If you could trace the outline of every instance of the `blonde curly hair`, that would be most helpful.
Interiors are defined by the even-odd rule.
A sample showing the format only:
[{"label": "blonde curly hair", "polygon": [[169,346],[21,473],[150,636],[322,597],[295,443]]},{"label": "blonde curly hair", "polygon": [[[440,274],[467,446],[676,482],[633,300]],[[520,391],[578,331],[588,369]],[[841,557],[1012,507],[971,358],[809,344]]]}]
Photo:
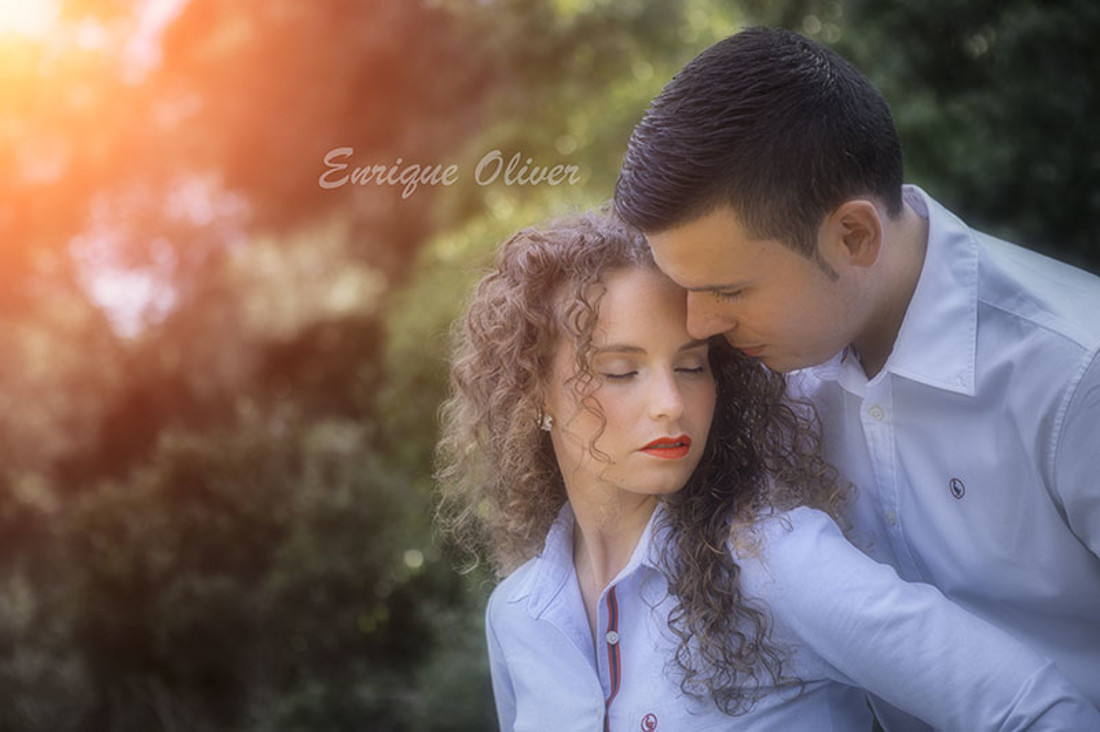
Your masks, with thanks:
[{"label": "blonde curly hair", "polygon": [[[518,231],[500,248],[494,269],[481,280],[454,335],[450,395],[442,407],[436,478],[441,489],[436,521],[471,568],[484,555],[499,575],[506,575],[538,553],[567,496],[548,433],[539,427],[552,360],[562,342],[572,342],[577,356],[572,384],[583,407],[603,417],[594,393],[601,381],[589,364],[605,278],[617,269],[656,267],[643,236],[610,214],[589,212],[544,227]],[[810,406],[789,401],[784,377],[741,355],[719,337],[711,340],[708,354],[719,392],[710,434],[699,466],[682,490],[665,498],[669,541],[662,549],[662,565],[677,603],[668,620],[679,641],[671,663],[680,671],[682,690],[696,697],[709,696],[730,715],[751,707],[766,685],[799,683],[784,673],[785,654],[769,642],[767,609],[750,604],[739,591],[739,568],[726,546],[732,527],[748,527],[768,513],[807,504],[836,515],[847,494],[834,471],[820,456],[820,441]]]}]

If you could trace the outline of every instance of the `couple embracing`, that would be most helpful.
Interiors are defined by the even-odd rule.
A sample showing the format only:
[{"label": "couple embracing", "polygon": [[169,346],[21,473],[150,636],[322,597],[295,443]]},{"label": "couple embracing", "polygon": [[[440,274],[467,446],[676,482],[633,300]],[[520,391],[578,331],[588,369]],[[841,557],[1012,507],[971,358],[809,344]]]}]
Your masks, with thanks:
[{"label": "couple embracing", "polygon": [[486,627],[494,694],[502,730],[871,730],[875,718],[886,730],[1100,730],[1100,342],[1100,279],[972,230],[921,190],[903,185],[901,149],[887,104],[866,78],[830,50],[793,33],[756,28],[733,35],[692,60],[663,90],[632,134],[611,209],[521,231],[501,246],[495,267],[477,287],[457,337],[438,455],[442,526],[505,577],[490,597]]}]

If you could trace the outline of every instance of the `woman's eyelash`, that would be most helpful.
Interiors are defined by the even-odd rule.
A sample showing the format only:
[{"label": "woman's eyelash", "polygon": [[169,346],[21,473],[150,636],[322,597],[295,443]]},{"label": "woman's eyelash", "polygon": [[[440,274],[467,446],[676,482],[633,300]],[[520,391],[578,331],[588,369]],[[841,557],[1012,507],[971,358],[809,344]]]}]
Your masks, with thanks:
[{"label": "woman's eyelash", "polygon": [[[601,373],[602,377],[612,380],[626,380],[636,375],[638,371],[630,371],[621,373]],[[697,367],[688,367],[678,368],[677,370],[684,373],[695,374],[703,374],[706,370],[706,366],[699,366]]]},{"label": "woman's eyelash", "polygon": [[740,290],[730,292],[714,291],[713,294],[718,301],[726,302],[733,301],[741,297],[742,291]]}]

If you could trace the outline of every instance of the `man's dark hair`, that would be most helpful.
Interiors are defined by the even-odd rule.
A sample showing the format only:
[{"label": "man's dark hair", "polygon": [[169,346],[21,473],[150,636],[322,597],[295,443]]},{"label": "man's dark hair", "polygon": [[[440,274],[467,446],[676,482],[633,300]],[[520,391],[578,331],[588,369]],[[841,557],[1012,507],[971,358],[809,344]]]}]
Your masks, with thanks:
[{"label": "man's dark hair", "polygon": [[753,237],[779,240],[804,255],[815,259],[818,228],[826,215],[852,197],[873,196],[883,204],[891,218],[901,212],[902,151],[887,103],[871,82],[838,54],[791,31],[752,27],[714,44],[684,67],[660,93],[633,132],[615,190],[615,205],[621,217],[640,230],[654,234],[694,220],[725,204],[730,206]]}]

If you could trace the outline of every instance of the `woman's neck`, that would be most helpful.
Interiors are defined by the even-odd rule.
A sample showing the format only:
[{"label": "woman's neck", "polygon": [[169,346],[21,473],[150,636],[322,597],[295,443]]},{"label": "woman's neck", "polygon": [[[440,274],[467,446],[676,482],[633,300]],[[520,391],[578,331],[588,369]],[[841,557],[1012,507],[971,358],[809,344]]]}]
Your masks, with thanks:
[{"label": "woman's neck", "polygon": [[573,542],[573,560],[591,629],[595,633],[599,599],[603,591],[628,563],[657,505],[657,497],[626,494],[617,494],[613,500],[596,500],[570,494],[570,500],[576,521]]}]

